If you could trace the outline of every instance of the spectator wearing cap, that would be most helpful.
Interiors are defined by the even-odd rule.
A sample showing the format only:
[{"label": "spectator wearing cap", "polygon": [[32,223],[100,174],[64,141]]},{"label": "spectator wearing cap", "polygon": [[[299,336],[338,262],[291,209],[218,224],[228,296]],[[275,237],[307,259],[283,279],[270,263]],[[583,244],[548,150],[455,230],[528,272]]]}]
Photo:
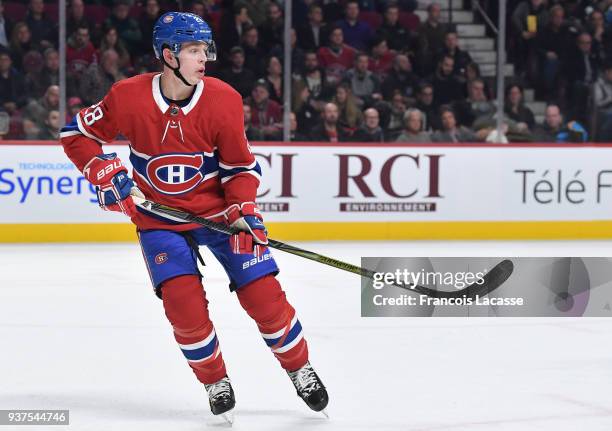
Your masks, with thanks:
[{"label": "spectator wearing cap", "polygon": [[421,25],[418,31],[419,36],[419,40],[418,44],[419,48],[419,59],[418,64],[422,65],[420,74],[423,76],[428,75],[433,72],[436,66],[436,55],[444,48],[444,37],[449,27],[440,21],[441,9],[439,4],[435,3],[430,3],[427,7],[427,19]]},{"label": "spectator wearing cap", "polygon": [[22,114],[24,119],[28,119],[34,123],[39,131],[44,129],[50,110],[59,110],[59,86],[53,85],[48,88],[42,98],[35,100],[29,102],[23,110]]},{"label": "spectator wearing cap", "polygon": [[343,31],[340,27],[336,27],[330,30],[329,39],[329,46],[325,46],[320,48],[317,53],[321,67],[326,68],[326,74],[327,84],[334,86],[341,82],[346,71],[353,66],[356,50],[350,46],[344,43]]},{"label": "spectator wearing cap", "polygon": [[139,26],[142,37],[139,53],[145,55],[153,55],[153,51],[151,42],[152,40],[152,35],[154,26],[158,19],[162,14],[160,9],[159,0],[146,0],[144,11],[142,13],[139,20]]},{"label": "spectator wearing cap", "polygon": [[380,116],[378,110],[374,108],[369,108],[364,111],[364,119],[363,124],[353,133],[352,140],[356,142],[385,142],[385,135],[383,130],[380,126]]},{"label": "spectator wearing cap", "polygon": [[67,41],[66,61],[69,70],[72,74],[79,75],[91,64],[97,61],[96,49],[90,39],[89,27],[85,26],[80,26],[76,30]]},{"label": "spectator wearing cap", "polygon": [[265,59],[267,54],[260,44],[259,37],[259,32],[255,26],[246,26],[243,33],[241,47],[243,48],[245,57],[245,67],[252,71],[257,76],[262,76],[265,72]]},{"label": "spectator wearing cap", "polygon": [[339,124],[339,112],[338,107],[335,103],[331,102],[326,104],[323,111],[321,120],[318,125],[313,128],[310,134],[310,140],[320,142],[330,142],[334,143],[341,142],[345,142],[350,140],[350,136]]},{"label": "spectator wearing cap", "polygon": [[435,132],[432,136],[432,142],[474,142],[477,140],[477,136],[469,129],[458,124],[453,110],[448,106],[445,105],[440,108],[440,121],[442,126],[442,130]]},{"label": "spectator wearing cap", "polygon": [[130,52],[137,50],[141,44],[142,36],[138,22],[134,18],[129,17],[130,3],[128,0],[115,0],[112,9],[111,14],[104,24],[105,28],[114,27],[117,29],[118,36],[126,45]]},{"label": "spectator wearing cap", "polygon": [[261,129],[264,135],[265,139],[272,140],[280,140],[282,133],[282,109],[280,105],[269,98],[269,91],[268,86],[265,80],[258,79],[251,93],[250,104],[252,115],[251,121],[254,127]]},{"label": "spectator wearing cap", "polygon": [[323,22],[323,14],[322,7],[317,3],[311,3],[308,9],[308,21],[305,23],[297,27],[297,39],[300,47],[305,50],[311,50],[315,51],[328,42],[329,27]]},{"label": "spectator wearing cap", "polygon": [[7,18],[4,12],[3,0],[0,0],[0,46],[7,48],[9,47],[9,42],[12,29],[14,23],[11,19]]},{"label": "spectator wearing cap", "polygon": [[245,61],[244,50],[238,46],[234,46],[230,52],[230,66],[220,72],[219,77],[221,79],[229,84],[245,98],[250,95],[256,79],[254,74],[251,70],[244,68]]},{"label": "spectator wearing cap", "polygon": [[365,22],[359,20],[359,16],[360,10],[358,1],[350,0],[346,2],[344,12],[346,17],[335,24],[342,29],[344,37],[344,42],[348,45],[359,51],[365,51],[369,46],[372,35],[372,31],[369,25]]},{"label": "spectator wearing cap", "polygon": [[380,92],[380,82],[376,76],[370,71],[368,70],[369,62],[369,56],[364,53],[358,53],[355,58],[355,63],[353,68],[347,71],[345,80],[350,86],[352,92],[359,102],[360,106],[371,106],[376,100],[382,100],[382,96]]},{"label": "spectator wearing cap", "polygon": [[43,96],[47,88],[52,85],[59,85],[59,53],[53,48],[47,48],[44,52],[44,61],[43,68],[38,72],[30,73],[25,76],[26,94],[27,92],[28,97],[37,99]]},{"label": "spectator wearing cap", "polygon": [[232,10],[225,12],[222,18],[221,27],[224,30],[219,34],[219,38],[221,49],[226,50],[240,45],[241,40],[244,30],[247,25],[252,25],[252,22],[248,14],[247,6],[242,2],[238,2],[233,5]]},{"label": "spectator wearing cap", "polygon": [[399,19],[399,6],[395,3],[390,3],[384,8],[383,22],[377,31],[381,37],[387,41],[389,48],[398,52],[403,51],[407,52],[413,49],[411,40],[412,38],[409,30],[400,24]]},{"label": "spectator wearing cap", "polygon": [[119,57],[116,51],[110,49],[105,51],[101,54],[100,63],[92,63],[81,76],[79,88],[79,95],[86,105],[91,105],[100,101],[108,92],[113,84],[118,81],[126,77],[120,72],[119,65]]},{"label": "spectator wearing cap", "polygon": [[32,42],[43,49],[57,45],[58,41],[58,28],[56,23],[55,23],[47,17],[44,10],[45,6],[43,0],[30,0],[25,20],[31,32]]},{"label": "spectator wearing cap", "polygon": [[439,106],[444,104],[448,104],[463,97],[463,87],[456,76],[453,72],[454,68],[454,59],[450,56],[443,56],[439,61],[435,74],[430,79],[434,89],[434,105]]},{"label": "spectator wearing cap", "polygon": [[404,128],[396,140],[396,142],[423,143],[431,143],[431,137],[430,133],[424,131],[424,117],[422,112],[415,108],[409,108],[404,115]]},{"label": "spectator wearing cap", "polygon": [[22,76],[12,65],[12,60],[7,51],[0,51],[0,105],[4,110],[10,114],[12,114],[18,109],[24,106],[26,102],[26,94],[24,80]]},{"label": "spectator wearing cap", "polygon": [[381,86],[381,90],[384,100],[390,100],[395,91],[399,91],[402,96],[407,97],[415,97],[417,87],[419,82],[419,78],[412,70],[412,65],[408,56],[404,54],[398,54],[393,61],[393,65],[387,77],[383,82]]}]

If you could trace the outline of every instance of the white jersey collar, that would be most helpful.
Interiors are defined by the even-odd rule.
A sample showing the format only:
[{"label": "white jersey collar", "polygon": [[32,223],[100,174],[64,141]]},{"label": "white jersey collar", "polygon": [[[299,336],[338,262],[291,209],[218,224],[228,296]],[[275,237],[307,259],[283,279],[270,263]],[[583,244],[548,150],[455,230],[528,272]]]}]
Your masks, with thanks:
[{"label": "white jersey collar", "polygon": [[[164,99],[161,93],[160,88],[160,82],[161,74],[158,74],[153,77],[152,82],[152,92],[154,100],[159,109],[164,113],[169,109],[169,106]],[[204,81],[200,80],[196,85],[195,91],[188,105],[180,108],[186,116],[194,107],[195,107],[201,96],[203,91],[204,85]]]}]

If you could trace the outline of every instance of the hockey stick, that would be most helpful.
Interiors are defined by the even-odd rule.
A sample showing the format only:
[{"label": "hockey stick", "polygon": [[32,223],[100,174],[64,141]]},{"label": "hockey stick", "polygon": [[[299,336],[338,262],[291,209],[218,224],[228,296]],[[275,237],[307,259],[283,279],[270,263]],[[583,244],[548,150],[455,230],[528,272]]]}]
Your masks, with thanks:
[{"label": "hockey stick", "polygon": [[[513,272],[514,264],[509,260],[503,260],[492,268],[484,277],[480,284],[474,283],[461,290],[453,291],[439,291],[423,286],[407,284],[407,285],[394,283],[391,285],[432,297],[441,298],[454,298],[483,296],[491,292],[505,282]],[[237,230],[225,224],[214,222],[205,218],[194,215],[184,211],[163,205],[134,196],[132,196],[136,204],[146,210],[160,215],[175,221],[195,223],[212,230],[230,235],[237,233]],[[268,246],[295,255],[356,274],[370,279],[374,279],[376,272],[371,270],[316,253],[293,246],[274,239],[268,238]]]}]

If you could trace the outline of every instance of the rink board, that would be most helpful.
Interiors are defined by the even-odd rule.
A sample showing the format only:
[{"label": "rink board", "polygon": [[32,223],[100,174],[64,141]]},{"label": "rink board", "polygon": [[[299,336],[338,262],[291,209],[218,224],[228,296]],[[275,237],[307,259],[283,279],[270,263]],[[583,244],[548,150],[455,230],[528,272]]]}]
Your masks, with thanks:
[{"label": "rink board", "polygon": [[[612,239],[612,145],[567,145],[533,144],[490,145],[486,144],[447,144],[425,145],[370,144],[325,145],[309,143],[257,143],[252,146],[263,172],[258,199],[272,237],[286,240],[516,239]],[[95,192],[65,155],[61,147],[53,142],[30,142],[26,144],[6,141],[0,148],[0,242],[122,241],[135,239],[135,229],[119,214],[100,211],[96,203]],[[123,142],[104,147],[106,153],[117,152],[129,169],[129,147]],[[182,181],[188,179],[177,174],[169,181]],[[177,165],[176,172],[185,172]]]}]

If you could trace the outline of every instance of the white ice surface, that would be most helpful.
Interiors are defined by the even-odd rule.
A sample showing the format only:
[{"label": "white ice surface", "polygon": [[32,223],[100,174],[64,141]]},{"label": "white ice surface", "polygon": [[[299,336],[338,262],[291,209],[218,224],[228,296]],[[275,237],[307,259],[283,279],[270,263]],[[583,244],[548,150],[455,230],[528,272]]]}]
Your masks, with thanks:
[{"label": "white ice surface", "polygon": [[[578,318],[361,318],[359,277],[276,251],[275,255],[281,269],[280,280],[299,314],[310,348],[312,362],[330,392],[329,419],[310,411],[296,396],[291,383],[261,339],[256,328],[228,289],[224,272],[207,250],[205,283],[212,315],[237,397],[234,430],[310,430],[513,431],[520,430],[591,431],[612,429],[612,319]],[[103,245],[0,245],[0,409],[70,409],[70,427],[19,427],[14,429],[77,430],[198,430],[227,427],[210,413],[203,387],[197,382],[174,341],[160,302],[152,293],[137,244]],[[612,242],[455,242],[369,243],[306,243],[301,246],[358,264],[361,256],[612,256]]]}]

